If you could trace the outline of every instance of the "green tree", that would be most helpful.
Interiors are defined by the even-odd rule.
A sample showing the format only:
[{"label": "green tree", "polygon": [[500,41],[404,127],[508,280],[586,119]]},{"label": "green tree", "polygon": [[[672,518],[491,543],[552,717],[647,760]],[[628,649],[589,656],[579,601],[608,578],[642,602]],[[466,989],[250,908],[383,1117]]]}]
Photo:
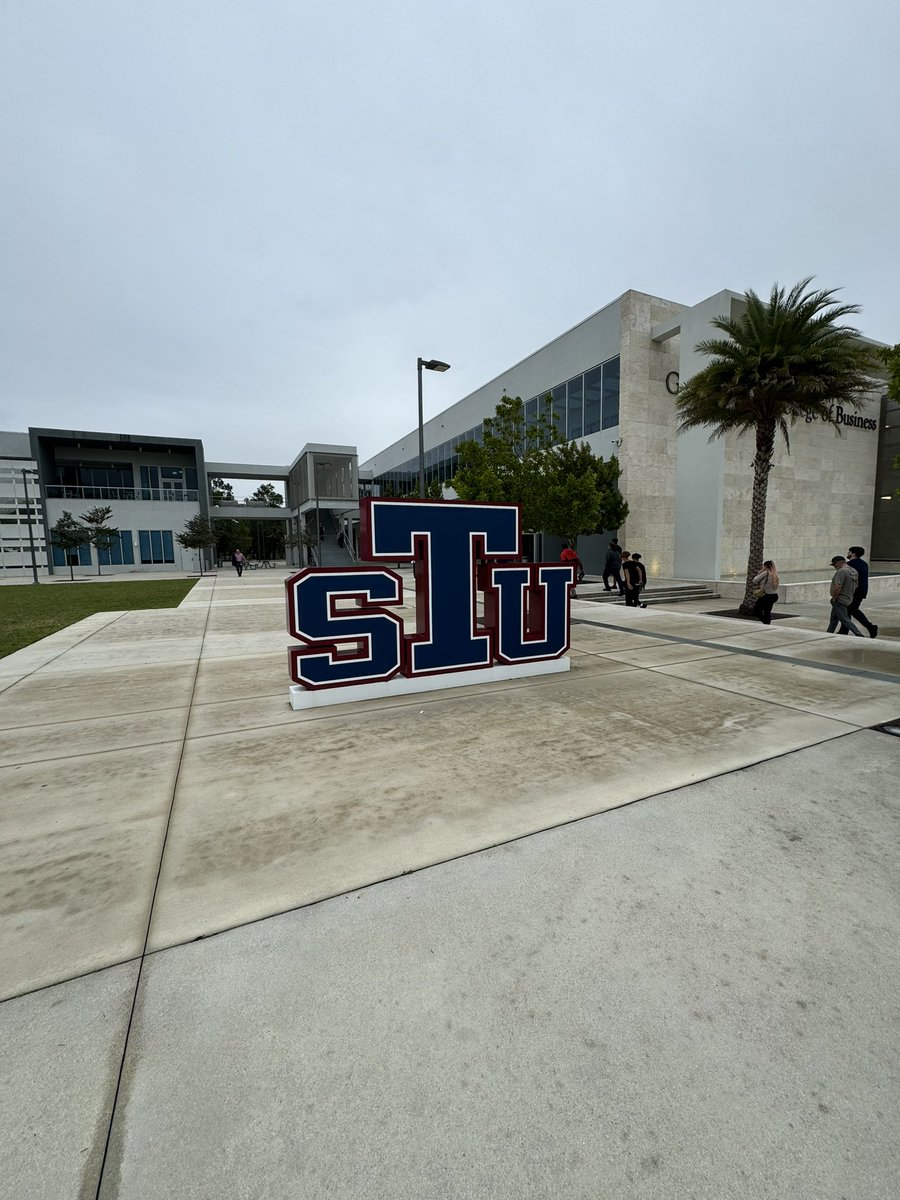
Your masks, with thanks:
[{"label": "green tree", "polygon": [[74,580],[73,564],[69,560],[69,552],[76,550],[89,540],[83,526],[77,522],[70,511],[64,511],[50,531],[50,539],[52,544],[64,552],[70,569],[70,579]]},{"label": "green tree", "polygon": [[[281,522],[264,521],[266,522],[253,522],[253,529],[251,534],[254,551],[259,558],[281,558],[285,552],[285,529]],[[277,491],[272,483],[268,482],[259,485],[245,503],[264,504],[268,507],[284,507],[284,496]]]},{"label": "green tree", "polygon": [[119,529],[108,524],[109,519],[112,515],[113,509],[108,506],[96,506],[81,514],[81,522],[84,533],[84,541],[97,547],[98,575],[101,575],[100,550],[109,550],[119,536]]},{"label": "green tree", "polygon": [[752,612],[752,579],[763,559],[768,481],[779,431],[790,451],[789,429],[798,419],[812,417],[834,423],[832,405],[859,408],[871,386],[870,375],[874,368],[873,352],[860,341],[858,330],[837,323],[860,309],[834,302],[835,290],[809,291],[811,277],[801,280],[789,292],[775,284],[767,302],[748,288],[744,313],[735,318],[720,315],[710,323],[727,337],[704,340],[695,349],[712,360],[680,388],[676,403],[681,431],[702,426],[711,427],[710,441],[729,432],[754,434],[755,449],[746,588],[740,611]]},{"label": "green tree", "polygon": [[218,535],[215,541],[217,556],[226,557],[237,548],[241,549],[243,553],[249,555],[252,537],[251,524],[249,520],[239,520],[228,518],[214,521],[214,527],[218,530]]},{"label": "green tree", "polygon": [[300,547],[302,551],[299,564],[303,565],[310,560],[310,550],[316,546],[317,539],[314,533],[305,524],[301,524],[299,534],[294,526],[284,532],[284,546],[292,548]]},{"label": "green tree", "polygon": [[209,482],[211,502],[213,506],[231,505],[236,503],[233,491],[233,486],[223,478],[219,477],[212,477]]},{"label": "green tree", "polygon": [[220,526],[226,522],[211,520],[201,514],[196,514],[186,522],[182,532],[175,534],[176,539],[182,547],[197,550],[200,563],[200,574],[203,575],[203,551],[216,545],[220,535]]},{"label": "green tree", "polygon": [[879,350],[878,355],[882,362],[887,368],[887,395],[896,403],[900,403],[900,343],[891,347],[884,347]]},{"label": "green tree", "polygon": [[619,489],[620,466],[615,455],[608,461],[596,456],[586,443],[573,441],[554,447],[545,455],[542,463],[543,473],[541,490],[543,510],[541,528],[565,540],[574,547],[580,535],[598,534],[620,528],[627,518],[628,506]]},{"label": "green tree", "polygon": [[479,502],[520,503],[524,530],[550,532],[575,545],[579,535],[620,528],[629,511],[618,487],[620,468],[615,456],[605,463],[583,442],[559,443],[559,434],[553,419],[552,399],[549,395],[543,398],[535,421],[526,424],[522,399],[503,396],[492,418],[485,419],[483,443],[469,442],[460,445],[457,473],[452,483],[461,499]]},{"label": "green tree", "polygon": [[485,503],[518,503],[521,507],[523,528],[532,532],[542,528],[543,511],[541,491],[546,453],[559,437],[552,419],[552,407],[545,401],[535,422],[526,424],[522,399],[504,395],[496,407],[494,416],[484,419],[482,442],[470,441],[459,445],[457,471],[451,483],[457,494],[463,500]]},{"label": "green tree", "polygon": [[262,501],[269,507],[282,507],[284,503],[284,499],[283,495],[277,492],[273,484],[267,482],[259,485],[255,491],[248,500],[257,502]]}]

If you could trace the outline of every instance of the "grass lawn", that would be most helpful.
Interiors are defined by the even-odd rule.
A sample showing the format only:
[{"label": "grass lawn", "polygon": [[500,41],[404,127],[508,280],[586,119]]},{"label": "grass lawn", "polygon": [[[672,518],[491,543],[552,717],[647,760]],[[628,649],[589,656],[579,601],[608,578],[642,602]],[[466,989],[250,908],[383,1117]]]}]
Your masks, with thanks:
[{"label": "grass lawn", "polygon": [[81,583],[10,586],[0,588],[0,658],[97,612],[176,607],[196,583],[196,579],[178,579],[99,583]]}]

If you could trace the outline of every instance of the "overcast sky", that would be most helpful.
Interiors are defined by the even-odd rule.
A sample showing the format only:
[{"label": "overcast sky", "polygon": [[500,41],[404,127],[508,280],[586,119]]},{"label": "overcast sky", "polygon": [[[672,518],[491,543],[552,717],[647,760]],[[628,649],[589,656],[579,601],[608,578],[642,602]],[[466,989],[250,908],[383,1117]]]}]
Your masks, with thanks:
[{"label": "overcast sky", "polygon": [[724,287],[760,290],[810,274],[864,309],[857,323],[871,338],[900,342],[900,172],[898,146],[900,18],[895,0],[759,0],[744,6],[712,0],[431,0],[2,0],[0,15],[0,429],[23,430],[30,425],[203,438],[208,459],[288,462],[307,441],[354,443],[366,459],[416,424],[416,356],[444,358],[453,370],[426,376],[426,417],[443,409],[631,287],[690,304]]}]

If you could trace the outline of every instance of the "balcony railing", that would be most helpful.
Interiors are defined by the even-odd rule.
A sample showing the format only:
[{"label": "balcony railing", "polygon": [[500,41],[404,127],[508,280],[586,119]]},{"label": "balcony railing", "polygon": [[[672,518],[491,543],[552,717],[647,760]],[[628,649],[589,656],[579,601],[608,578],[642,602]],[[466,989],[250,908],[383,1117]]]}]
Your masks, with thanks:
[{"label": "balcony railing", "polygon": [[86,500],[88,499],[146,501],[185,501],[198,502],[199,492],[195,489],[122,488],[118,487],[84,487],[64,485],[47,485],[44,492],[46,498]]}]

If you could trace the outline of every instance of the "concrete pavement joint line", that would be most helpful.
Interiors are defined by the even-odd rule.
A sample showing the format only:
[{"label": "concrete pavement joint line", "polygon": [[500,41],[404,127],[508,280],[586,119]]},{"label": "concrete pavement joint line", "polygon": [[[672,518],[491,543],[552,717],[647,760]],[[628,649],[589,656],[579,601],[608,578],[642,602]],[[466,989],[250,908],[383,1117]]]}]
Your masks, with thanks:
[{"label": "concrete pavement joint line", "polygon": [[[179,708],[190,707],[187,705],[179,705],[146,709],[130,710],[120,710],[113,714],[107,714],[101,717],[73,717],[54,721],[42,720],[38,723],[40,727],[72,724],[88,720],[107,720],[114,716],[118,717],[152,715],[156,713],[173,711]],[[7,732],[23,732],[36,727],[33,725],[12,726],[0,725],[0,733]],[[168,742],[175,739],[162,739]],[[128,746],[123,749],[137,748]],[[67,755],[62,757],[75,757]]]},{"label": "concrete pavement joint line", "polygon": [[[112,624],[126,615],[129,610],[112,611],[111,619],[95,629],[93,629],[78,640],[67,646],[51,658],[32,669],[18,679],[5,690],[9,691],[18,684],[29,678],[38,671],[44,669],[63,655],[87,641],[97,633],[106,629]],[[40,644],[43,639],[39,639],[38,641],[20,649],[24,650]],[[64,628],[71,628],[71,626],[65,626]],[[46,635],[49,637],[54,635]]]},{"label": "concrete pavement joint line", "polygon": [[[408,701],[398,701],[380,705],[377,711],[384,712],[413,707],[417,704],[428,704],[444,703],[463,698],[464,688],[412,695]],[[499,681],[495,684],[476,684],[472,686],[493,689],[492,694],[531,687],[539,683],[548,686],[572,681],[567,673],[514,681]],[[326,720],[357,715],[360,711],[349,706],[307,710],[302,725],[314,720]],[[197,708],[206,708],[224,704],[245,703],[281,698],[284,694],[280,691],[257,696],[235,697],[225,700],[205,702]],[[632,664],[620,663],[615,659],[606,658],[608,662],[615,663],[618,669],[603,672],[604,678],[622,673],[635,672],[646,668]],[[258,725],[241,726],[240,733],[273,728],[270,720]],[[187,740],[194,741],[223,736],[222,731],[191,735]],[[604,655],[591,651],[579,651],[583,655],[604,659]],[[356,703],[364,704],[368,701],[363,700]]]},{"label": "concrete pavement joint line", "polygon": [[178,761],[172,785],[172,792],[161,845],[158,864],[148,909],[144,937],[136,975],[131,1005],[122,1045],[122,1051],[110,1108],[105,1140],[96,1183],[95,1200],[99,1200],[122,1083],[126,1058],[142,979],[143,965],[147,955],[147,946],[172,817],[179,778],[185,751],[193,697],[199,673],[203,642],[205,638],[211,610],[211,604],[206,610],[200,649],[196,660],[191,691],[191,700],[187,707]]},{"label": "concrete pavement joint line", "polygon": [[140,955],[134,955],[124,959],[100,965],[70,976],[60,978],[33,988],[27,989],[19,993],[0,998],[0,1006],[8,1002],[35,995],[63,985],[132,963],[140,961]]},{"label": "concrete pavement joint line", "polygon": [[[761,658],[771,661],[784,662],[797,666],[807,666],[834,673],[844,674],[897,684],[900,683],[900,677],[887,673],[835,664],[822,663],[812,660],[791,658],[788,653],[777,654],[770,651],[741,647],[735,647],[724,644],[689,638],[680,635],[660,633],[648,630],[634,630],[635,634],[656,639],[680,643],[735,654]],[[580,623],[624,633],[623,627],[598,622],[582,621]],[[804,646],[838,636],[822,633],[817,639],[799,641],[795,645]],[[790,643],[780,648],[786,652]],[[607,656],[615,653],[614,649],[606,652]]]},{"label": "concrete pavement joint line", "polygon": [[[662,791],[636,797],[624,803],[567,819],[480,847],[389,875],[282,909],[245,921],[241,921],[218,930],[151,950],[146,948],[152,916],[152,903],[141,954],[101,965],[75,975],[59,979],[5,998],[0,1003],[36,994],[57,986],[137,961],[141,963],[134,994],[120,1067],[119,1080],[122,1072],[144,959],[175,949],[191,945],[200,940],[206,941],[212,938],[277,917],[310,908],[345,895],[350,895],[405,876],[418,873],[448,863],[465,859],[496,848],[539,836],[540,834],[602,816],[606,813],[628,808],[636,804],[675,794],[706,780],[723,779],[747,770],[761,762],[773,762],[814,746],[865,731],[870,727],[858,727],[842,718],[828,716],[824,718],[836,726],[846,726],[844,730],[832,735],[741,766],[733,767],[727,770],[693,779]],[[181,761],[173,787],[173,797],[167,821],[166,832],[167,836],[174,804],[174,798]],[[107,1147],[119,1089],[117,1085],[107,1138]],[[163,853],[161,852],[156,882],[154,888],[154,900],[161,870]],[[97,1193],[98,1197],[106,1156],[105,1149]],[[763,703],[777,704],[776,701],[759,700]],[[185,748],[184,740],[200,740],[196,739],[184,739],[182,746],[182,758]],[[408,706],[392,704],[392,708]],[[697,686],[712,686],[700,682]],[[652,670],[657,668],[636,668]],[[220,735],[209,734],[202,737]]]},{"label": "concrete pavement joint line", "polygon": [[744,699],[775,707],[781,707],[793,713],[801,712],[811,716],[821,716],[828,720],[836,720],[853,727],[854,731],[867,730],[875,727],[867,724],[859,724],[845,716],[819,712],[798,704],[789,704],[785,700],[763,696],[756,696],[749,694],[746,690],[738,691],[733,688],[729,688],[720,683],[703,680],[688,679],[682,676],[670,676],[665,674],[665,665],[645,668],[664,675],[668,678],[675,678],[685,683],[717,690],[732,697],[739,695]]},{"label": "concrete pavement joint line", "polygon": [[[147,749],[154,746],[166,745],[177,742],[178,738],[166,738],[153,741],[123,745],[100,751],[74,754],[48,755],[36,759],[26,758],[0,764],[5,768],[36,764],[46,762],[63,762],[69,759],[86,758],[92,753],[120,753],[134,749]],[[18,733],[33,727],[15,728]]]},{"label": "concrete pavement joint line", "polygon": [[308,909],[338,898],[365,891],[380,885],[450,863],[464,860],[503,846],[510,845],[547,833],[629,808],[634,805],[673,795],[707,781],[723,779],[750,769],[762,763],[774,762],[815,746],[868,731],[868,726],[861,729],[837,718],[826,717],[835,726],[845,726],[844,730],[788,750],[710,775],[701,775],[682,784],[592,812],[573,817],[511,837],[388,875],[254,918],[145,952],[143,959],[204,941],[278,917]]}]

